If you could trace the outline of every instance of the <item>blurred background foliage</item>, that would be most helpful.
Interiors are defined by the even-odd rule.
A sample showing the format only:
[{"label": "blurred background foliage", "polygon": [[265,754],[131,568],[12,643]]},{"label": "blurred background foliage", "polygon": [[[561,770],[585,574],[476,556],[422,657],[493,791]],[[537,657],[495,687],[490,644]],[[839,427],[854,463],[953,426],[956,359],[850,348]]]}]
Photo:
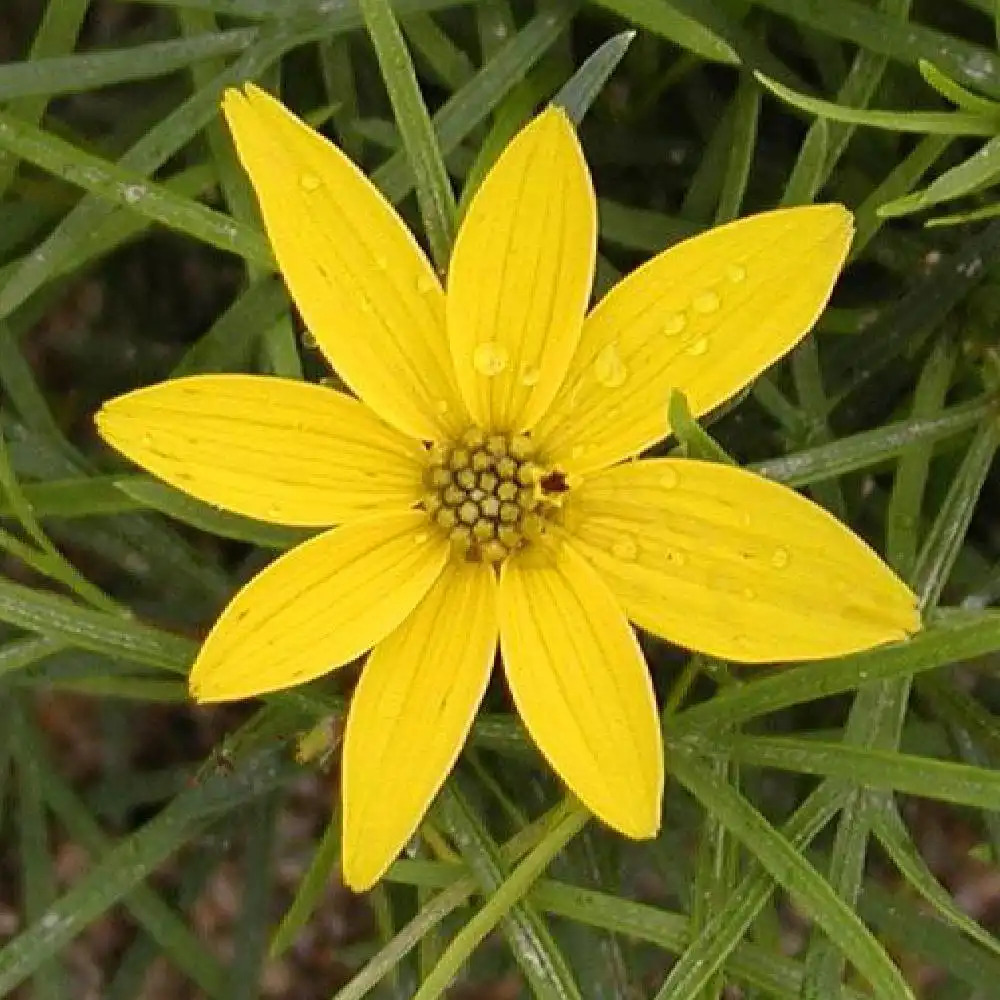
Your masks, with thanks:
[{"label": "blurred background foliage", "polygon": [[[1000,170],[1000,61],[994,0],[398,0],[393,4],[431,119],[397,65],[383,76],[356,0],[7,0],[0,7],[0,448],[0,994],[52,1000],[151,998],[438,996],[456,971],[455,996],[508,998],[849,998],[969,1000],[995,997],[1000,975],[1000,773],[1000,614],[1000,531],[994,463],[1000,383],[1000,222],[990,222]],[[675,450],[718,459],[721,448],[741,462],[804,490],[871,541],[920,594],[929,628],[909,643],[816,665],[740,672],[644,638],[664,708],[669,770],[665,830],[656,842],[629,844],[591,824],[546,868],[563,820],[560,791],[493,689],[461,764],[410,849],[369,898],[353,899],[338,884],[337,736],[351,672],[257,704],[198,711],[187,704],[183,675],[198,641],[232,591],[299,535],[213,511],[127,468],[96,441],[91,414],[108,396],[182,372],[244,370],[329,379],[281,286],[216,108],[222,86],[257,79],[341,143],[422,233],[409,157],[434,134],[457,194],[471,189],[508,137],[554,94],[574,109],[602,205],[598,293],[653,252],[714,223],[775,205],[841,199],[858,213],[853,260],[815,334],[705,429],[674,399]],[[364,0],[368,17],[389,18],[384,0]],[[953,226],[924,227],[928,217],[950,213]]]}]

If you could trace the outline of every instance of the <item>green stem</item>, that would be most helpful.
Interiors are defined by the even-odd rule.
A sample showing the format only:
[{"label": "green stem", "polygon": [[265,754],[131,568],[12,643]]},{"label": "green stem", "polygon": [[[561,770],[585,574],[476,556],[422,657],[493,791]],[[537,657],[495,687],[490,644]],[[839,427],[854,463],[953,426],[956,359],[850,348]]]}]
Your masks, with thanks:
[{"label": "green stem", "polygon": [[525,894],[554,858],[591,818],[591,814],[579,803],[568,800],[563,809],[554,811],[550,821],[550,827],[534,849],[524,858],[478,912],[453,939],[437,964],[414,996],[413,1000],[434,1000],[443,994],[458,971],[475,949]]}]

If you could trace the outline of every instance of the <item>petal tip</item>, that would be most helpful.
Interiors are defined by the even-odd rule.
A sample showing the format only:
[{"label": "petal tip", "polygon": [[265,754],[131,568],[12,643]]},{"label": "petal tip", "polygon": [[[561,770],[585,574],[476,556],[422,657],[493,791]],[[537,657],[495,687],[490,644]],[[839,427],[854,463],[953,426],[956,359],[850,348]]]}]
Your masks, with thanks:
[{"label": "petal tip", "polygon": [[622,834],[632,840],[648,840],[657,836],[661,827],[661,817],[662,809],[661,796],[658,792],[651,800],[637,803],[634,808],[627,813],[623,813],[610,824]]},{"label": "petal tip", "polygon": [[236,112],[246,104],[246,97],[244,91],[237,87],[227,87],[223,92],[222,98],[220,103],[224,114],[228,117],[231,113]]},{"label": "petal tip", "polygon": [[388,868],[391,863],[392,859],[386,859],[384,863],[373,865],[370,858],[361,857],[345,845],[345,849],[342,860],[342,880],[344,884],[352,893],[359,894],[366,892],[372,888]]}]

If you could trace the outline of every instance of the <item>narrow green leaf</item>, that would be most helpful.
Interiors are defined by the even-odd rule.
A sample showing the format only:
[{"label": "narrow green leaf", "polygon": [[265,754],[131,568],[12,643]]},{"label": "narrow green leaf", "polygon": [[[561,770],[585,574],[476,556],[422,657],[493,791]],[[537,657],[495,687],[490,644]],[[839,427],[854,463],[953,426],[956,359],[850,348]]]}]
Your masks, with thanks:
[{"label": "narrow green leaf", "polygon": [[879,128],[896,132],[914,132],[922,134],[940,134],[954,136],[994,136],[998,126],[995,120],[964,112],[936,112],[873,110],[848,107],[800,93],[760,73],[754,73],[757,80],[774,95],[799,110],[841,123]]},{"label": "narrow green leaf", "polygon": [[229,513],[202,502],[151,477],[137,475],[117,478],[117,487],[143,507],[156,510],[175,519],[212,534],[269,548],[284,550],[304,540],[309,533],[301,530],[261,522],[239,515]]},{"label": "narrow green leaf", "polygon": [[415,180],[418,204],[433,258],[441,274],[446,272],[455,230],[455,198],[429,114],[421,94],[415,71],[403,36],[388,0],[358,0],[378,60],[402,139],[404,150]]},{"label": "narrow green leaf", "polygon": [[977,430],[957,472],[952,479],[945,497],[914,566],[913,585],[925,608],[935,606],[946,584],[965,538],[993,460],[1000,443],[1000,424],[995,419],[987,421]]},{"label": "narrow green leaf", "polygon": [[208,820],[264,795],[285,783],[298,772],[279,762],[279,754],[272,750],[255,756],[238,765],[233,773],[211,775],[197,787],[179,796],[161,813],[137,832],[124,839],[66,893],[35,923],[0,950],[0,994],[7,995],[98,917],[144,881],[160,864],[194,836]]},{"label": "narrow green leaf", "polygon": [[[698,934],[692,935],[658,992],[655,1000],[693,1000],[724,964],[728,972],[735,973],[739,954],[746,946],[742,944],[751,925],[774,891],[774,882],[763,868],[751,861],[752,867],[733,891],[727,905],[719,910]],[[796,849],[802,850],[829,821],[843,800],[844,792],[826,781],[808,796],[782,828],[782,833]],[[798,996],[798,983],[794,995]]]},{"label": "narrow green leaf", "polygon": [[746,799],[689,753],[681,751],[672,756],[672,773],[705,808],[712,811],[761,863],[810,918],[816,921],[847,956],[853,965],[872,987],[874,995],[885,1000],[913,1000],[913,994],[905,979],[878,942],[857,916],[833,891],[830,886],[802,856]]},{"label": "narrow green leaf", "polygon": [[560,89],[552,99],[551,103],[564,109],[571,120],[578,126],[625,55],[635,36],[636,31],[624,31],[606,41],[588,57],[574,74]]},{"label": "narrow green leaf", "polygon": [[912,21],[903,22],[855,0],[840,0],[835,4],[815,2],[804,3],[800,0],[751,0],[754,6],[787,16],[797,23],[839,39],[847,40],[869,50],[879,52],[905,64],[916,66],[921,59],[931,62],[953,77],[960,77],[983,92],[1000,97],[1000,57],[988,48]]},{"label": "narrow green leaf", "polygon": [[145,177],[141,172],[128,170],[82,150],[51,134],[0,113],[0,147],[72,184],[217,248],[242,255],[263,268],[274,269],[273,258],[267,243],[260,233],[219,212],[180,196]]},{"label": "narrow green leaf", "polygon": [[[433,123],[438,145],[443,156],[449,155],[468,134],[487,117],[500,101],[546,53],[571,22],[575,9],[572,0],[556,0],[546,5],[484,65],[468,84],[446,101],[434,116]],[[392,202],[400,202],[413,187],[413,176],[405,154],[401,151],[394,154],[372,174],[372,180]]]},{"label": "narrow green leaf", "polygon": [[272,937],[269,952],[270,958],[277,958],[289,948],[310,919],[332,879],[333,870],[340,857],[341,839],[341,824],[339,815],[334,815],[328,823],[307,870],[299,882],[293,900]]},{"label": "narrow green leaf", "polygon": [[34,59],[0,65],[0,104],[15,98],[39,95],[49,96],[78,93],[120,83],[166,75],[200,60],[242,52],[258,37],[258,30],[253,28],[238,28],[186,39],[152,42],[128,48],[90,52],[45,59]]},{"label": "narrow green leaf", "polygon": [[667,420],[673,434],[677,437],[682,453],[688,457],[731,465],[736,464],[732,458],[693,417],[684,394],[675,388],[670,394],[667,409]]},{"label": "narrow green leaf", "polygon": [[[888,562],[905,579],[911,579],[917,552],[919,519],[921,514],[933,450],[928,442],[916,443],[901,454],[898,463],[886,515],[886,553]],[[934,418],[942,411],[957,360],[957,354],[949,341],[941,340],[934,348],[925,363],[914,391],[911,415],[915,419]]]},{"label": "narrow green leaf", "polygon": [[894,803],[890,802],[873,814],[873,829],[879,841],[897,868],[907,881],[937,912],[941,918],[971,937],[996,955],[1000,956],[1000,942],[972,919],[957,905],[948,892],[938,881],[910,837],[909,832]]},{"label": "narrow green leaf", "polygon": [[945,98],[966,112],[984,117],[993,117],[997,119],[997,125],[1000,130],[1000,104],[978,96],[959,84],[937,68],[932,62],[922,59],[918,61],[918,69],[925,82]]},{"label": "narrow green leaf", "polygon": [[[18,780],[17,787],[18,848],[22,910],[25,922],[37,922],[56,897],[56,879],[50,847],[46,813],[41,793],[39,761],[29,751],[27,735],[33,726],[21,706],[15,705],[11,713],[14,753]],[[34,971],[32,996],[37,1000],[61,1000],[68,994],[66,972],[57,955],[53,954]]]},{"label": "narrow green leaf", "polygon": [[824,444],[753,464],[748,467],[771,479],[795,486],[806,485],[878,464],[906,453],[911,447],[945,440],[974,428],[995,414],[998,402],[988,396],[980,399],[943,410],[938,416],[908,418]]},{"label": "narrow green leaf", "polygon": [[270,905],[273,892],[276,828],[282,798],[277,791],[254,800],[247,809],[246,844],[243,862],[245,888],[240,903],[239,919],[234,934],[234,951],[227,978],[226,1000],[259,1000],[262,965],[266,957],[267,929],[270,919]]},{"label": "narrow green leaf", "polygon": [[897,217],[918,211],[977,192],[995,182],[1000,176],[1000,136],[995,136],[974,155],[941,175],[923,190],[882,205],[878,212],[885,218]]},{"label": "narrow green leaf", "polygon": [[6,580],[0,579],[0,619],[20,628],[39,633],[53,640],[66,642],[93,651],[175,672],[184,672],[194,653],[195,645],[191,641],[126,618],[84,608],[67,599]]},{"label": "narrow green leaf", "polygon": [[590,820],[590,814],[576,803],[567,803],[563,809],[555,811],[548,824],[548,829],[538,843],[512,871],[469,922],[462,928],[445,950],[441,958],[414,996],[412,1000],[435,1000],[442,995],[459,969],[472,952],[525,894],[562,848]]},{"label": "narrow green leaf", "polygon": [[[60,3],[49,3],[45,7],[26,60],[26,65],[37,65],[49,58],[61,56],[73,49],[90,5],[90,0],[65,0]],[[49,97],[41,95],[11,101],[6,109],[15,117],[32,125],[38,125],[44,116]],[[16,158],[0,153],[0,202],[4,201],[4,197],[16,173],[18,164]],[[9,67],[0,66],[0,75]]]},{"label": "narrow green leaf", "polygon": [[[123,898],[123,904],[153,939],[161,952],[167,955],[174,965],[211,996],[220,996],[224,982],[222,967],[187,925],[183,917],[165,902],[148,886],[139,886]],[[88,852],[95,863],[113,850],[113,841],[104,833],[77,794],[55,769],[37,734],[30,739],[29,748],[33,758],[39,762],[40,789],[48,806],[61,822],[70,836]]]},{"label": "narrow green leaf", "polygon": [[[581,1000],[581,994],[571,969],[539,915],[530,903],[520,902],[511,907],[501,926],[515,959],[531,986],[532,994],[540,1000]],[[488,900],[501,888],[508,873],[502,861],[500,850],[453,779],[442,791],[440,814],[450,836],[478,883],[481,894]]]},{"label": "narrow green leaf", "polygon": [[718,694],[710,700],[679,712],[671,718],[671,733],[676,739],[691,733],[701,733],[795,705],[850,690],[866,682],[903,676],[957,662],[1000,649],[1000,613],[983,612],[973,615],[949,616],[933,622],[907,641],[831,660],[807,664],[757,679]]},{"label": "narrow green leaf", "polygon": [[1000,810],[1000,773],[994,770],[871,747],[789,737],[743,736],[727,737],[722,735],[719,739],[742,762],[756,766],[842,778],[864,787],[887,789],[932,799],[994,811]]}]

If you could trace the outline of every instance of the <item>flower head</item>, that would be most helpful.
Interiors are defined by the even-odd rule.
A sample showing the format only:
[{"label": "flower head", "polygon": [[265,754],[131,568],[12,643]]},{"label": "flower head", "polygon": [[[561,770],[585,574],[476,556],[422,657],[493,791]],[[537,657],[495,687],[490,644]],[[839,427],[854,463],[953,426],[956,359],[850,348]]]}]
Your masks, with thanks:
[{"label": "flower head", "polygon": [[513,140],[476,193],[458,234],[445,288],[395,211],[342,153],[258,88],[227,92],[223,107],[286,284],[316,342],[354,395],[272,376],[208,375],[174,380],[111,400],[98,415],[99,432],[117,449],[159,477],[206,502],[264,521],[326,529],[278,559],[236,594],[211,631],[191,672],[191,693],[204,702],[249,697],[316,678],[370,651],[351,705],[344,740],[344,871],[349,885],[362,889],[376,880],[413,832],[459,753],[490,676],[498,645],[513,703],[540,750],[570,789],[604,822],[632,837],[652,836],[659,827],[663,779],[662,744],[651,680],[630,622],[691,649],[745,663],[831,657],[904,637],[920,627],[914,597],[866,545],[825,512],[790,490],[736,468],[683,459],[628,460],[667,435],[666,403],[676,387],[699,415],[731,397],[806,334],[825,304],[845,258],[852,230],[850,214],[836,204],[772,211],[713,230],[663,252],[620,283],[588,314],[597,242],[595,196],[574,130],[560,109],[547,109]]}]

